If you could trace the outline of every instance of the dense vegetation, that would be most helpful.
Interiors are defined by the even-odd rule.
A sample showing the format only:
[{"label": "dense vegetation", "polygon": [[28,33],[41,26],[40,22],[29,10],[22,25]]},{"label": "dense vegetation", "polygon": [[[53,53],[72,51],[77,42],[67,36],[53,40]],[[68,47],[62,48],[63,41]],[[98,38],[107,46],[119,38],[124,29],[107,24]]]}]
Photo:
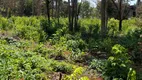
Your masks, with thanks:
[{"label": "dense vegetation", "polygon": [[100,33],[100,27],[101,23],[100,19],[80,19],[78,25],[78,31],[74,32],[70,32],[68,26],[68,18],[60,18],[60,24],[57,19],[51,19],[51,23],[49,26],[47,18],[43,17],[35,17],[37,16],[29,17],[17,17],[13,16],[9,18],[4,17],[0,16],[0,79],[7,80],[50,80],[50,79],[54,80],[62,78],[62,80],[98,80],[102,78],[109,80],[142,80],[142,70],[138,67],[142,66],[142,31],[141,27],[142,23],[137,18],[133,18],[129,20],[124,20],[122,26],[123,24],[123,31],[118,31],[118,20],[113,19],[113,18],[108,21],[108,29],[106,37],[101,38]]}]

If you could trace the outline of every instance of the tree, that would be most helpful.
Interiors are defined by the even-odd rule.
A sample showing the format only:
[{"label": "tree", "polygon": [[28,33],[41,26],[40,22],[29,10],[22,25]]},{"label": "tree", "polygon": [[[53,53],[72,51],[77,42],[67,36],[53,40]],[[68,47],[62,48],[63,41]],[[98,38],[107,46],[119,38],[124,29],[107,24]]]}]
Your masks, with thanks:
[{"label": "tree", "polygon": [[139,17],[142,15],[142,5],[140,0],[137,0],[136,11],[136,16]]},{"label": "tree", "polygon": [[19,12],[18,10],[19,13],[17,13],[21,16],[25,15],[24,14],[24,10],[22,9],[26,9],[25,8],[24,4],[25,6],[25,0],[19,0],[19,7],[18,5],[19,9],[18,7]]},{"label": "tree", "polygon": [[46,2],[46,4],[47,13],[48,21],[50,27],[50,8],[49,7],[50,1],[48,0],[44,1]]},{"label": "tree", "polygon": [[57,16],[56,15],[58,22],[58,26],[59,24],[60,12],[60,6],[62,5],[60,5],[62,1],[63,0],[56,0],[56,10],[57,14],[56,12]]},{"label": "tree", "polygon": [[72,1],[68,0],[68,15],[69,27],[69,31],[73,31],[73,28],[71,18],[71,4],[70,6],[71,2]]},{"label": "tree", "polygon": [[125,15],[123,15],[125,12],[125,8],[127,8],[126,5],[124,5],[124,8],[123,5],[124,4],[126,3],[127,5],[129,0],[124,1],[122,0],[118,0],[118,7],[116,1],[114,0],[112,0],[113,4],[114,4],[118,11],[119,23],[119,31],[123,30],[122,29],[122,22],[124,17],[123,16]]},{"label": "tree", "polygon": [[35,7],[34,9],[34,5],[33,1],[35,0],[25,0],[25,6],[24,4],[25,9],[24,10],[24,14],[25,16],[29,16],[34,15],[34,11]]},{"label": "tree", "polygon": [[122,0],[119,0],[119,31],[123,30],[122,29],[122,20],[123,22],[122,17]]},{"label": "tree", "polygon": [[78,5],[78,0],[70,0],[72,1],[68,0],[68,4],[69,8],[68,6],[69,10],[69,14],[68,12],[69,16],[69,29],[72,33],[73,32],[77,29],[78,17],[78,7],[77,3]]},{"label": "tree", "polygon": [[89,18],[94,17],[95,14],[94,9],[95,8],[91,7],[89,2],[87,1],[83,1],[79,4],[81,4],[81,6],[79,10],[80,10],[80,14],[81,18]]},{"label": "tree", "polygon": [[[119,20],[119,31],[123,30],[122,29],[122,22],[124,19],[128,19],[129,17],[129,15],[128,15],[131,10],[131,7],[129,3],[128,5],[129,0],[124,0],[126,1],[122,0],[107,0],[107,10],[106,8],[107,14],[106,12],[107,15],[106,20],[109,18],[114,18]],[[102,9],[101,8],[101,3],[102,2],[98,1],[97,6],[97,13],[100,14]]]},{"label": "tree", "polygon": [[137,0],[137,6],[139,6],[141,1],[142,0]]},{"label": "tree", "polygon": [[107,11],[106,13],[107,5],[107,0],[102,0],[101,3],[101,33],[102,37],[105,37],[106,33],[107,29],[106,31],[107,27]]}]

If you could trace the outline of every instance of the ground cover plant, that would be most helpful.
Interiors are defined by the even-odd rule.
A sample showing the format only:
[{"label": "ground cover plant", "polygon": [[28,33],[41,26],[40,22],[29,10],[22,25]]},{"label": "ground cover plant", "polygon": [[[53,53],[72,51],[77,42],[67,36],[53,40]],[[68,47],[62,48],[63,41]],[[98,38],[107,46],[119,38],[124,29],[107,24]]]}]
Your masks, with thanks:
[{"label": "ground cover plant", "polygon": [[142,30],[136,23],[135,18],[131,20],[125,20],[123,24],[124,29],[121,33],[115,29],[118,25],[118,21],[114,19],[109,20],[109,30],[106,38],[100,38],[100,23],[99,19],[87,20],[89,19],[83,19],[78,22],[80,27],[78,32],[71,33],[68,29],[68,22],[66,18],[61,18],[59,26],[56,19],[51,19],[51,25],[49,26],[46,18],[41,16],[42,17],[17,17],[13,16],[9,18],[0,17],[0,79],[8,79],[13,80],[17,79],[30,80],[30,79],[35,80],[54,80],[62,78],[62,80],[98,80],[99,78],[104,79],[111,80],[115,79],[130,80],[141,80],[141,72],[136,68],[142,64],[141,59],[142,61],[141,48],[142,50],[141,44],[142,40],[141,38]]}]

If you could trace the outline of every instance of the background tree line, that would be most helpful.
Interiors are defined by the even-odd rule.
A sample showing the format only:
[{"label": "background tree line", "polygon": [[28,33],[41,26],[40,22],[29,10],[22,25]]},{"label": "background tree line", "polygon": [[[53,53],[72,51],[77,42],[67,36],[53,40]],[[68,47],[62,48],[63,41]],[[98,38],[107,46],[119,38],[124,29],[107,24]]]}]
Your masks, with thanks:
[{"label": "background tree line", "polygon": [[10,17],[11,15],[22,16],[37,16],[44,15],[48,17],[48,21],[50,24],[50,18],[57,18],[59,23],[60,20],[59,19],[61,17],[68,17],[69,23],[69,30],[72,31],[77,31],[79,27],[77,24],[78,24],[78,19],[81,18],[92,18],[96,17],[101,19],[101,29],[102,35],[105,35],[107,31],[107,22],[109,18],[114,18],[119,20],[119,31],[123,30],[122,29],[122,23],[124,19],[127,19],[131,17],[140,16],[142,12],[141,7],[141,1],[139,0],[137,0],[137,4],[133,6],[131,6],[128,2],[132,0],[97,0],[97,7],[91,7],[89,2],[85,0],[77,1],[79,0],[70,0],[66,1],[62,0],[0,0],[0,13],[4,16]]}]

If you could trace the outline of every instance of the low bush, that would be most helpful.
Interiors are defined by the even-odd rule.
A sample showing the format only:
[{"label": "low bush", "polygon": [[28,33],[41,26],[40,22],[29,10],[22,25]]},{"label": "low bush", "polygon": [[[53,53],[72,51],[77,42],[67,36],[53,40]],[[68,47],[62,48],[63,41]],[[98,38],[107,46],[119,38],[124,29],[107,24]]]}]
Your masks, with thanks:
[{"label": "low bush", "polygon": [[71,74],[74,69],[74,66],[70,64],[68,64],[65,62],[58,62],[54,61],[56,62],[52,62],[51,65],[53,67],[53,71],[57,72],[61,72],[67,74]]},{"label": "low bush", "polygon": [[131,63],[130,58],[128,54],[127,55],[127,50],[122,46],[117,44],[113,46],[112,49],[112,56],[109,57],[107,61],[106,72],[105,70],[105,75],[109,76],[109,79],[117,79],[115,78],[120,79],[126,80],[127,79],[129,80],[129,78],[133,78],[133,80],[137,80],[135,79],[136,77],[136,73],[135,71],[131,69],[131,65],[132,61]]},{"label": "low bush", "polygon": [[83,78],[82,75],[84,72],[85,71],[84,68],[80,67],[79,67],[78,68],[77,67],[71,75],[68,75],[63,78],[63,80],[89,80],[89,78],[84,76]]},{"label": "low bush", "polygon": [[128,47],[129,53],[131,56],[134,62],[141,64],[142,57],[141,52],[141,45],[142,39],[141,38],[142,30],[141,29],[137,29],[133,31],[130,31],[126,36],[122,37],[121,38],[118,42],[122,45],[126,47],[127,49]]},{"label": "low bush", "polygon": [[89,68],[97,70],[97,71],[102,73],[103,75],[106,67],[106,60],[103,60],[93,59],[90,64],[89,67]]},{"label": "low bush", "polygon": [[[1,43],[0,48],[1,48],[0,53],[0,65],[1,63],[0,67],[1,71],[0,72],[0,78],[3,79],[22,79],[22,78],[26,80],[33,79],[40,79],[47,78],[47,76],[42,76],[43,74],[47,74],[51,72],[52,72],[52,67],[50,67],[50,64],[48,64],[49,61],[39,55],[35,55],[37,54],[29,51],[27,52],[22,51],[19,49],[13,46],[3,45]],[[44,64],[47,63],[46,65]]]}]

